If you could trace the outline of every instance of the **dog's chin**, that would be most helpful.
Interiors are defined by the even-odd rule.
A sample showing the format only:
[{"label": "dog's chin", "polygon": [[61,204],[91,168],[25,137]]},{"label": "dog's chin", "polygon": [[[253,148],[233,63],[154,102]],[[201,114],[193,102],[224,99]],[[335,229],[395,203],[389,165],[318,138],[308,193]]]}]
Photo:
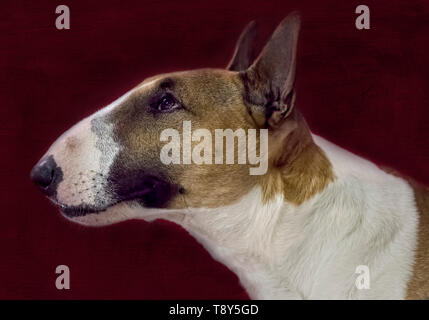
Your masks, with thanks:
[{"label": "dog's chin", "polygon": [[[60,211],[64,217],[70,221],[81,225],[90,226],[104,226],[113,224],[134,218],[138,218],[145,209],[139,205],[134,203],[121,202],[121,203],[114,204],[105,208],[95,208],[86,206],[74,207],[60,206]],[[140,211],[140,215],[136,214]]]},{"label": "dog's chin", "polygon": [[87,206],[77,207],[68,207],[60,204],[60,211],[65,218],[71,222],[86,226],[106,226],[132,219],[140,219],[149,222],[158,219],[166,219],[175,222],[183,221],[185,210],[183,209],[151,208],[143,206],[137,201],[124,201],[101,209],[89,208]]}]

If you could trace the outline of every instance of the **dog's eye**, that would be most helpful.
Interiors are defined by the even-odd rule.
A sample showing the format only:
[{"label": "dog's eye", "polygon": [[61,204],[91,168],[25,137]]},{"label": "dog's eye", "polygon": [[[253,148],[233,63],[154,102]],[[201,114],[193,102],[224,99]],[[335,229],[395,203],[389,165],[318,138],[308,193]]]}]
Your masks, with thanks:
[{"label": "dog's eye", "polygon": [[155,106],[154,106],[157,112],[168,112],[172,111],[181,107],[181,105],[177,100],[175,97],[170,94],[166,94],[159,100]]}]

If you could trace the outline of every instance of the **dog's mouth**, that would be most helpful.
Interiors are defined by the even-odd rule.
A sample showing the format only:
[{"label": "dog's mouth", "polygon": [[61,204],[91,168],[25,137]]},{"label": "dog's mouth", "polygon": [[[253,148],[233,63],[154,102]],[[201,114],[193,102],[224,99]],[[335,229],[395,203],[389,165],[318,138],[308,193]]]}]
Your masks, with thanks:
[{"label": "dog's mouth", "polygon": [[120,203],[129,202],[134,202],[145,208],[165,208],[172,197],[177,193],[182,193],[183,189],[174,184],[171,183],[166,180],[154,175],[150,175],[140,179],[136,182],[133,183],[132,180],[128,180],[126,184],[118,184],[113,187],[114,191],[114,196],[109,202],[103,202],[103,205],[89,205],[84,203],[80,205],[75,205],[71,206],[57,202],[54,198],[52,201],[59,207],[61,212],[66,216],[70,218],[81,217],[90,214],[96,214],[101,213]]}]

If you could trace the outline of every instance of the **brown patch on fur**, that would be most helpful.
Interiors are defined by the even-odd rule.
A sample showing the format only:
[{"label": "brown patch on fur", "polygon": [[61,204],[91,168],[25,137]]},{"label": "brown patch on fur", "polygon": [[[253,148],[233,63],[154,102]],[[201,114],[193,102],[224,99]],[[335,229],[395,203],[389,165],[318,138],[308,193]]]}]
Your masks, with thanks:
[{"label": "brown patch on fur", "polygon": [[264,201],[270,200],[278,193],[282,193],[287,201],[299,205],[308,200],[328,186],[335,178],[332,170],[332,166],[324,153],[314,142],[312,138],[311,133],[302,115],[294,108],[291,113],[281,126],[274,131],[270,138],[270,161],[272,164],[266,179],[263,179]]},{"label": "brown patch on fur", "polygon": [[328,184],[334,180],[334,176],[331,164],[321,149],[313,143],[306,147],[295,161],[290,164],[282,173],[282,177],[285,185],[284,192],[285,198],[289,201],[297,205],[298,205],[311,198],[318,193],[319,193],[328,186]]},{"label": "brown patch on fur", "polygon": [[415,199],[419,214],[418,235],[417,250],[414,263],[413,275],[408,284],[406,299],[429,299],[429,188],[425,187],[414,182],[410,182],[410,183],[414,190]]},{"label": "brown patch on fur", "polygon": [[407,288],[406,299],[412,300],[425,299],[429,299],[429,188],[420,184],[412,179],[401,174],[391,168],[381,167],[381,169],[388,173],[401,178],[407,181],[413,189],[414,193],[415,201],[419,214],[418,231],[417,249],[414,260],[413,274],[408,284]]},{"label": "brown patch on fur", "polygon": [[425,299],[429,298],[429,189],[415,183],[411,183],[414,190],[415,198],[420,217],[419,221],[418,244],[414,265],[414,269],[413,276],[408,284],[406,299]]},{"label": "brown patch on fur", "polygon": [[71,137],[67,137],[65,143],[66,143],[66,147],[71,150],[75,150],[79,145],[79,141],[77,137],[73,136],[69,136]]}]

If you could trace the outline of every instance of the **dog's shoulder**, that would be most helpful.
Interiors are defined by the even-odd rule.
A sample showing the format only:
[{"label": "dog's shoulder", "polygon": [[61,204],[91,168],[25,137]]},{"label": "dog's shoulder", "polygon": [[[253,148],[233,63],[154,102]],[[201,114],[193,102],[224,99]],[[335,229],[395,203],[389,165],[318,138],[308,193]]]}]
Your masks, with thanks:
[{"label": "dog's shoulder", "polygon": [[425,299],[429,298],[429,188],[397,171],[391,168],[386,167],[382,167],[383,170],[388,173],[404,180],[410,185],[413,190],[415,204],[419,216],[417,240],[417,247],[415,255],[413,270],[413,274],[408,284],[406,299]]}]

